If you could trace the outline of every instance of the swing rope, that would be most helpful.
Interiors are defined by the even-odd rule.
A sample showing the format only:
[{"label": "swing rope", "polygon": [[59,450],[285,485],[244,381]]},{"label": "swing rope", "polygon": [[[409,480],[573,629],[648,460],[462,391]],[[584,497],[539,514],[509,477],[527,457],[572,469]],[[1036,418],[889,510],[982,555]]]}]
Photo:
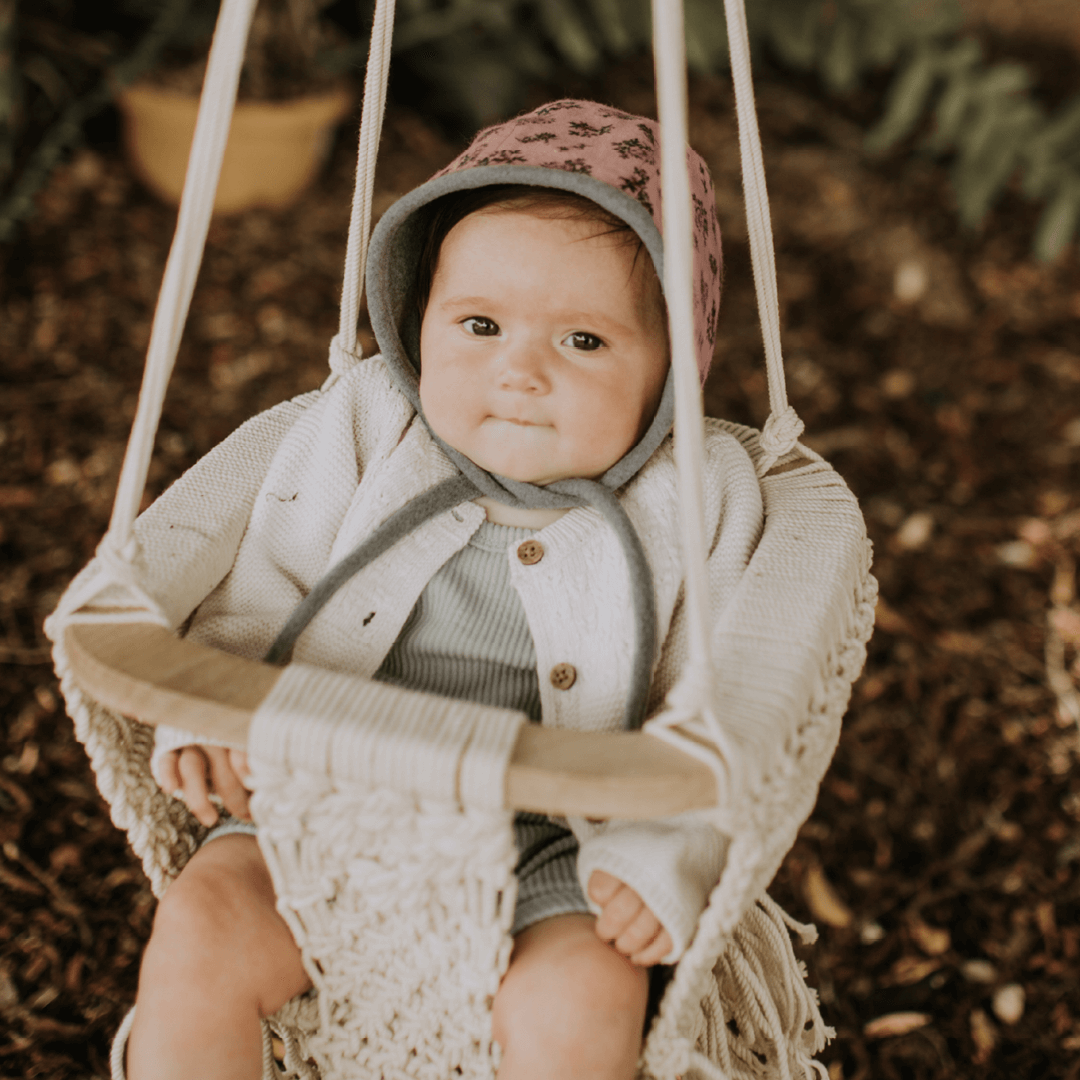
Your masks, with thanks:
[{"label": "swing rope", "polygon": [[[668,695],[668,709],[646,725],[648,731],[717,768],[715,752],[675,729],[699,717],[724,761],[736,760],[713,704],[707,554],[703,510],[704,443],[703,439],[704,409],[693,343],[693,278],[692,209],[685,151],[689,140],[683,4],[675,0],[652,0],[656,81],[661,137],[665,294],[669,315],[669,333],[675,389],[675,452],[679,490],[680,521],[685,568],[689,658],[678,683]],[[770,413],[761,436],[762,456],[757,468],[761,477],[794,446],[804,426],[787,399],[780,338],[779,309],[771,222],[754,98],[744,0],[725,0],[738,124],[745,205],[770,396]]]},{"label": "swing rope", "polygon": [[679,492],[679,506],[685,573],[689,657],[662,723],[669,728],[695,716],[703,717],[717,746],[726,751],[728,741],[711,707],[709,628],[710,622],[706,537],[704,518],[704,413],[700,377],[695,356],[693,294],[693,219],[687,160],[688,130],[683,4],[677,0],[652,0],[656,83],[661,136],[662,215],[664,243],[664,283],[675,394],[674,446]]},{"label": "swing rope", "polygon": [[360,358],[356,356],[357,325],[364,285],[367,253],[371,230],[372,206],[378,151],[386,103],[396,0],[377,0],[365,80],[356,177],[351,213],[340,312],[338,344],[345,357],[335,350],[331,357],[332,373],[323,388],[328,389],[342,373],[338,365],[342,359],[351,363]]},{"label": "swing rope", "polygon": [[224,0],[217,22],[178,214],[177,225],[155,311],[138,406],[119,481],[108,531],[101,543],[130,563],[135,557],[132,531],[142,498],[167,385],[174,366],[202,258],[244,59],[247,37],[257,0]]},{"label": "swing rope", "polygon": [[[134,604],[159,621],[166,621],[154,600],[141,588],[134,567],[139,548],[133,530],[143,495],[168,383],[175,363],[202,258],[229,134],[250,26],[258,0],[223,0],[213,38],[174,236],[156,306],[138,404],[121,471],[109,526],[96,551],[105,573],[66,598],[65,609],[72,614],[111,584],[121,585]],[[356,330],[370,227],[376,160],[385,108],[394,14],[394,0],[377,0],[365,84],[356,182],[351,213],[341,310],[340,335],[331,348],[332,372],[324,388],[328,388],[345,368],[356,362]]]},{"label": "swing rope", "polygon": [[770,403],[770,414],[762,430],[761,443],[764,454],[759,464],[759,475],[764,476],[779,458],[793,449],[805,426],[788,402],[782,355],[774,245],[752,80],[749,41],[744,0],[725,0],[731,66],[735,93],[743,186],[754,279],[764,344]]}]

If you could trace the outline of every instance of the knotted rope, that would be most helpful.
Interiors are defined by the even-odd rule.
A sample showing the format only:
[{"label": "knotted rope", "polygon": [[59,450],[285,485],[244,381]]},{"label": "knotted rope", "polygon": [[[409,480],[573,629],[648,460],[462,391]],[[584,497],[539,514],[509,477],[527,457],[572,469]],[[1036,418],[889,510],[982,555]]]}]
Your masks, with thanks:
[{"label": "knotted rope", "polygon": [[765,452],[759,464],[759,474],[764,476],[780,456],[793,449],[804,424],[788,404],[781,346],[774,245],[752,80],[749,43],[744,0],[725,0],[731,66],[735,93],[745,205],[755,285],[764,344],[770,403],[770,414],[763,431],[762,446]]},{"label": "knotted rope", "polygon": [[155,312],[138,406],[120,477],[107,537],[110,548],[126,555],[140,505],[168,381],[171,376],[201,262],[232,117],[250,24],[258,0],[224,0],[218,17],[185,178],[178,219]]},{"label": "knotted rope", "polygon": [[323,387],[328,389],[345,370],[360,359],[356,354],[357,326],[366,267],[367,251],[371,230],[372,206],[377,158],[386,101],[396,0],[377,0],[365,80],[356,177],[350,220],[339,323],[338,348],[331,350],[331,375]]},{"label": "knotted rope", "polygon": [[[121,472],[108,529],[97,551],[101,572],[78,597],[81,606],[112,584],[125,588],[134,606],[144,606],[153,618],[164,621],[155,601],[140,587],[134,568],[139,546],[132,529],[138,515],[166,390],[175,362],[201,262],[233,114],[249,29],[257,0],[224,0],[215,28],[176,227],[155,311],[138,405]],[[375,165],[385,106],[395,0],[377,0],[370,53],[366,75],[356,185],[351,216],[339,337],[332,343],[330,384],[355,361],[356,327],[370,225]]]}]

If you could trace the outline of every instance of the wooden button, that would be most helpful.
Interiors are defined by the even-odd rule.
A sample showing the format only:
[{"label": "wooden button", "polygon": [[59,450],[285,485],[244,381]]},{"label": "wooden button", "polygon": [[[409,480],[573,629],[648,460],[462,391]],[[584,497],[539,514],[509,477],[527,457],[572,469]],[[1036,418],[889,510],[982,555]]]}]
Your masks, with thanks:
[{"label": "wooden button", "polygon": [[521,543],[517,549],[517,555],[521,563],[525,565],[532,565],[537,563],[544,557],[544,549],[542,544],[538,540],[530,539]]},{"label": "wooden button", "polygon": [[577,675],[575,667],[571,664],[563,662],[558,664],[553,667],[550,673],[550,681],[555,688],[561,690],[567,690],[573,686],[576,680]]}]

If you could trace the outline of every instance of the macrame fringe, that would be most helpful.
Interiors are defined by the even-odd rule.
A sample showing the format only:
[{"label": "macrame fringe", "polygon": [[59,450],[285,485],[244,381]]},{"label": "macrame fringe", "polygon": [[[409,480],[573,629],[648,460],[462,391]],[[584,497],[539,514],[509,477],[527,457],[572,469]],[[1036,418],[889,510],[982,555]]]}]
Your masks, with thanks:
[{"label": "macrame fringe", "polygon": [[60,637],[53,647],[54,664],[66,708],[73,721],[76,738],[84,745],[99,789],[109,806],[112,822],[126,833],[133,851],[140,860],[155,895],[159,898],[197,849],[206,829],[198,824],[184,804],[163,792],[151,775],[150,762],[154,741],[153,728],[110,711],[85,695],[74,682]]},{"label": "macrame fringe", "polygon": [[[639,1080],[804,1080],[828,1075],[814,1057],[835,1033],[823,1023],[815,991],[806,984],[806,967],[795,957],[789,934],[794,931],[806,945],[816,939],[816,930],[789,917],[763,891],[793,841],[791,830],[760,823],[748,832],[772,840],[765,851],[743,836],[734,838],[726,871],[702,916],[694,940],[677,967],[643,1050]],[[808,758],[831,756],[853,682],[862,667],[873,625],[877,583],[870,571],[869,544],[855,576],[852,605],[839,639],[823,660],[820,683],[811,695],[807,718],[796,733],[799,746],[811,752],[779,755],[784,765],[767,778],[767,804],[792,785],[791,769],[816,767]]]},{"label": "macrame fringe", "polygon": [[806,984],[806,966],[795,957],[790,932],[796,933],[804,945],[812,943],[818,937],[815,928],[794,922],[764,893],[741,920],[730,945],[713,968],[715,979],[702,1006],[706,1021],[704,1037],[706,1056],[713,1060],[717,1042],[726,1043],[729,1076],[734,1080],[777,1074],[782,1080],[827,1075],[825,1068],[813,1059],[836,1033],[825,1025],[820,1014],[816,992]]},{"label": "macrame fringe", "polygon": [[[264,1022],[264,1043],[269,1045],[272,1052],[268,1063],[264,1053],[264,1071],[262,1080],[322,1080],[309,1050],[309,1042],[317,1034],[319,1021],[317,1002],[314,995],[309,993],[293,999],[274,1015]],[[283,1051],[282,1067],[279,1068],[273,1052],[273,1036],[281,1040]]]},{"label": "macrame fringe", "polygon": [[[411,796],[384,788],[370,789],[260,757],[254,744],[252,813],[259,824],[259,843],[274,883],[278,909],[297,941],[316,992],[292,1002],[271,1020],[285,1045],[286,1078],[308,1080],[307,1067],[324,1080],[382,1076],[390,1080],[440,1080],[453,1074],[468,1080],[492,1080],[499,1055],[492,1041],[490,1007],[513,946],[510,934],[516,890],[512,813]],[[280,1080],[280,1071],[263,1079]]]},{"label": "macrame fringe", "polygon": [[643,1058],[642,1080],[675,1080],[692,1076],[712,1080],[802,1080],[829,1075],[815,1057],[836,1034],[821,1018],[816,992],[806,984],[806,967],[795,955],[790,934],[794,931],[805,945],[816,940],[816,930],[791,919],[764,893],[739,921],[705,983],[695,1016],[682,1034],[658,1038],[660,1031],[651,1032]]}]

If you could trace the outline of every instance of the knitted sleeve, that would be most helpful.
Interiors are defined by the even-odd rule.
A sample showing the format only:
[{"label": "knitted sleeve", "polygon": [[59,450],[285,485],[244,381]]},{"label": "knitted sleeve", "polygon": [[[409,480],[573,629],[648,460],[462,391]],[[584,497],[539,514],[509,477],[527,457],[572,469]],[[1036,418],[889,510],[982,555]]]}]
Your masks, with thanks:
[{"label": "knitted sleeve", "polygon": [[[260,432],[261,471],[249,478],[228,467],[233,456],[249,449],[242,427],[211,454],[219,455],[235,442],[238,446],[215,471],[224,501],[233,500],[242,513],[228,549],[214,552],[221,571],[188,602],[182,620],[198,605],[187,632],[190,637],[254,659],[262,658],[297,598],[296,580],[315,579],[324,567],[339,520],[349,504],[366,461],[384,444],[393,444],[392,428],[408,410],[390,389],[381,361],[375,356],[359,364],[328,393],[314,392],[295,402],[287,424],[275,428],[273,445],[263,446]],[[291,522],[291,562],[281,563],[278,551],[267,548],[267,536],[283,528],[273,513],[280,507],[298,503],[296,492],[301,491],[324,510],[320,515],[305,508],[302,518],[308,531],[304,533]],[[189,745],[226,745],[213,739],[168,726],[157,727],[151,767],[156,780],[162,755]]]},{"label": "knitted sleeve", "polygon": [[[639,822],[612,822],[594,836],[582,839],[578,861],[578,876],[587,897],[589,880],[595,870],[604,870],[635,890],[672,938],[673,949],[661,962],[672,965],[680,958],[692,939],[698,919],[723,871],[729,842],[698,814],[691,813],[670,818]],[[599,909],[589,897],[590,907],[599,915]]]},{"label": "knitted sleeve", "polygon": [[[662,962],[675,963],[690,943],[699,918],[724,869],[729,841],[712,823],[713,814],[691,813],[654,821],[593,823],[570,821],[580,843],[579,877],[588,897],[588,880],[594,870],[603,869],[634,889],[672,937],[673,950]],[[711,609],[718,622],[733,596],[761,536],[764,519],[761,492],[752,461],[742,446],[711,422],[707,430],[706,520],[713,523],[708,567]],[[681,604],[662,648],[654,679],[652,701],[657,709],[678,678],[686,653],[686,628]]]}]

